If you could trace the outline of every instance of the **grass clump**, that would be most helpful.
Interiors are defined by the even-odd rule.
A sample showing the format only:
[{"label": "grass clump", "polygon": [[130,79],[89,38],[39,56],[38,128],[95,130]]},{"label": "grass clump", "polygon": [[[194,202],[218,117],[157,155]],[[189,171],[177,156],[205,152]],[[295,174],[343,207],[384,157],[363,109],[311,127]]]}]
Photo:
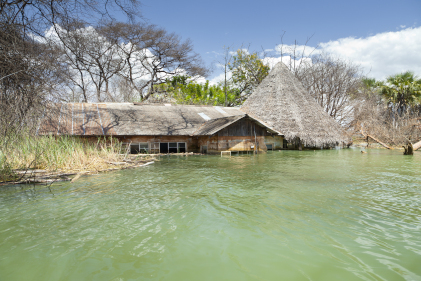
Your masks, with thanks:
[{"label": "grass clump", "polygon": [[48,171],[77,172],[86,171],[95,172],[107,169],[111,166],[110,162],[117,162],[122,160],[121,152],[123,148],[121,143],[112,137],[104,138],[99,138],[95,141],[85,139],[76,137],[62,136],[56,137],[51,135],[49,136],[18,136],[14,138],[14,142],[7,145],[0,141],[0,182],[11,181],[17,178],[14,170],[40,169]]}]

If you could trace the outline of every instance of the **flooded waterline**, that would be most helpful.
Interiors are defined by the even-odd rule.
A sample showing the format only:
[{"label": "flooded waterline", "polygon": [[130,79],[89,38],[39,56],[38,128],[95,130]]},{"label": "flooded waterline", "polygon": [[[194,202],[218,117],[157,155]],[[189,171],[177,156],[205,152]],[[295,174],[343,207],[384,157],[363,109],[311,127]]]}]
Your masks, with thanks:
[{"label": "flooded waterline", "polygon": [[368,150],[367,155],[351,149],[318,151],[276,151],[255,156],[250,155],[227,157],[210,156],[162,157],[161,161],[146,167],[81,178],[74,184],[62,183],[51,186],[52,193],[45,187],[9,187],[0,189],[0,280],[342,280],[421,280],[421,154],[403,156],[400,151]]}]

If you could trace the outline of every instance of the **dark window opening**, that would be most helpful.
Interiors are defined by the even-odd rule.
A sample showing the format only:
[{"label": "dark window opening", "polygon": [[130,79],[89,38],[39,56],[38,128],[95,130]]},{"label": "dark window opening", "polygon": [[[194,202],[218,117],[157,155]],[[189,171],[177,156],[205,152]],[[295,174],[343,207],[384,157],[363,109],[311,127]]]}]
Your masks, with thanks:
[{"label": "dark window opening", "polygon": [[202,152],[203,154],[207,154],[207,146],[202,146]]},{"label": "dark window opening", "polygon": [[186,151],[186,144],[184,143],[178,143],[178,147],[179,153],[185,153]]},{"label": "dark window opening", "polygon": [[266,144],[267,148],[267,150],[273,150],[273,145],[271,144]]},{"label": "dark window opening", "polygon": [[170,152],[168,150],[168,143],[160,143],[160,153],[166,153]]},{"label": "dark window opening", "polygon": [[288,144],[287,140],[284,139],[283,142],[283,148],[286,149],[288,148]]},{"label": "dark window opening", "polygon": [[139,152],[139,144],[131,144],[130,147],[130,153],[133,154],[138,154]]},{"label": "dark window opening", "polygon": [[182,153],[186,152],[186,143],[184,142],[176,143],[178,142],[169,142],[171,143],[166,142],[164,143],[160,143],[160,153]]}]

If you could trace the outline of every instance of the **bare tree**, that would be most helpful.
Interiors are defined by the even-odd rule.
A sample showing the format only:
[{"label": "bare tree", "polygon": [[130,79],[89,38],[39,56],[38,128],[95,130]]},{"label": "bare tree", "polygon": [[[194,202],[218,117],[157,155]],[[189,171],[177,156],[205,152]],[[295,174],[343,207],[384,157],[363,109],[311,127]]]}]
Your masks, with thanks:
[{"label": "bare tree", "polygon": [[223,53],[223,57],[221,61],[218,61],[219,65],[223,66],[224,70],[224,80],[223,84],[225,99],[224,106],[227,107],[228,105],[228,88],[231,80],[228,76],[230,65],[232,61],[233,55],[230,51],[231,47],[224,46],[223,48],[224,52]]},{"label": "bare tree", "polygon": [[[54,102],[61,99],[54,94],[62,92],[62,87],[69,83],[67,63],[63,63],[62,54],[53,46],[46,44],[42,40],[45,36],[44,31],[52,27],[56,29],[59,25],[65,28],[72,22],[82,21],[86,24],[94,24],[106,19],[112,19],[112,15],[108,11],[117,9],[133,20],[136,13],[138,0],[115,0],[102,2],[86,0],[51,0],[47,1],[39,0],[1,0],[0,5],[0,159],[0,178],[8,162],[7,157],[8,146],[14,142],[24,132],[35,133],[37,116],[43,114],[45,107],[49,100]],[[86,88],[82,84],[82,89]]]},{"label": "bare tree", "polygon": [[[407,114],[401,114],[397,111],[391,113],[389,100],[383,98],[381,94],[383,83],[372,79],[363,79],[363,86],[361,87],[360,102],[354,107],[354,120],[352,126],[355,132],[359,132],[365,137],[369,136],[374,137],[382,142],[395,146],[404,145],[421,140],[421,119],[418,112],[407,112]],[[372,140],[368,139],[365,140],[368,142]]]},{"label": "bare tree", "polygon": [[176,75],[187,75],[192,77],[199,76],[206,76],[208,72],[199,55],[193,51],[193,46],[190,40],[181,41],[181,37],[173,33],[169,33],[164,29],[154,25],[122,23],[113,23],[98,31],[110,41],[119,42],[120,55],[125,62],[123,69],[118,74],[128,80],[132,86],[138,93],[140,100],[146,100],[153,94],[155,85],[165,83],[167,78]]},{"label": "bare tree", "polygon": [[304,87],[330,116],[339,122],[342,126],[349,126],[353,121],[355,115],[353,110],[361,100],[359,96],[362,80],[362,72],[359,66],[340,58],[336,58],[328,54],[318,50],[318,46],[314,47],[307,46],[312,37],[308,37],[304,45],[300,45],[295,39],[293,45],[284,45],[283,40],[285,32],[281,35],[281,45],[277,48],[281,55],[281,59],[302,83]]},{"label": "bare tree", "polygon": [[296,70],[296,75],[303,84],[305,88],[328,114],[343,125],[348,125],[353,121],[354,115],[353,111],[355,107],[360,101],[358,98],[361,85],[362,74],[359,67],[351,63],[341,59],[335,58],[325,54],[311,56],[311,61],[303,64]]}]

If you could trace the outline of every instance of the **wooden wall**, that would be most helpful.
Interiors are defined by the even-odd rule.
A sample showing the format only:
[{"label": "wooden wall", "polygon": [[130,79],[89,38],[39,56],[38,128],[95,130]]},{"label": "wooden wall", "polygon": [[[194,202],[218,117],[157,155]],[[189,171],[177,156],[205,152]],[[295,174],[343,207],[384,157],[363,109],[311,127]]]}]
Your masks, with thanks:
[{"label": "wooden wall", "polygon": [[263,152],[267,151],[265,143],[265,136],[268,135],[266,128],[262,127],[252,119],[244,118],[221,130],[211,137],[206,137],[204,136],[199,138],[198,145],[201,151],[203,151],[203,146],[207,146],[208,153],[220,153],[220,151],[241,151],[241,152],[257,150],[259,152]]},{"label": "wooden wall", "polygon": [[272,149],[275,150],[283,149],[283,142],[284,138],[281,136],[265,136],[265,141],[264,139],[265,144],[272,144]]},{"label": "wooden wall", "polygon": [[151,150],[151,143],[172,142],[186,142],[186,152],[203,152],[203,150],[206,146],[207,153],[220,153],[220,151],[242,151],[240,152],[251,151],[263,152],[267,151],[266,144],[272,144],[274,149],[282,149],[283,139],[281,136],[272,136],[267,132],[266,128],[259,125],[258,123],[251,119],[244,118],[230,125],[211,136],[127,136],[114,136],[122,142],[135,144],[138,143],[148,143]]},{"label": "wooden wall", "polygon": [[228,126],[217,133],[218,136],[244,136],[248,137],[255,136],[263,136],[267,135],[267,133],[266,128],[262,127],[255,122],[254,120],[246,118],[244,118]]}]

